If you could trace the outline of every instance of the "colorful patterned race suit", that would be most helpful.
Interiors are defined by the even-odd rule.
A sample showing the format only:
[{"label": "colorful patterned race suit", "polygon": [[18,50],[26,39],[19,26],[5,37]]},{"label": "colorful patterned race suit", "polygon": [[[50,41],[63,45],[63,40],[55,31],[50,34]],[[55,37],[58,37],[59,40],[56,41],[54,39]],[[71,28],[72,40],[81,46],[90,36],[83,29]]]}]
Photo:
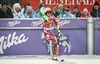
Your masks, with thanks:
[{"label": "colorful patterned race suit", "polygon": [[57,27],[57,29],[59,29],[60,19],[55,19],[55,18],[51,16],[47,18],[49,19],[48,20],[44,20],[43,25],[44,33],[45,39],[43,40],[50,42],[52,42],[53,46],[52,44],[53,50],[53,51],[51,55],[53,56],[54,55],[58,56],[59,54],[59,48],[58,44],[59,46],[57,38],[55,35],[53,29],[54,31],[54,25],[58,26]]}]

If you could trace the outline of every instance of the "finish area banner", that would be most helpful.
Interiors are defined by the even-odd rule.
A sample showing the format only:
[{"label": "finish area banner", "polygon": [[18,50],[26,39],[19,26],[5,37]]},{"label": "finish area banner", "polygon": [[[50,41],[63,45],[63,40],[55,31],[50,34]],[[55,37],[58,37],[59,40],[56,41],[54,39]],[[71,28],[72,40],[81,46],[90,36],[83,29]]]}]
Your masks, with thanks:
[{"label": "finish area banner", "polygon": [[[41,40],[41,35],[43,31],[42,26],[41,28],[41,23],[42,19],[0,19],[0,56],[18,55],[49,55],[50,52],[49,51],[48,44],[43,42],[42,38]],[[60,39],[65,38],[64,44],[62,42],[60,46],[60,55],[83,55],[87,54],[86,32],[86,21],[88,20],[84,19],[61,19],[61,32],[63,36],[64,37],[60,37],[62,38]],[[55,29],[54,32],[56,36],[57,34],[57,33]],[[64,45],[65,43],[67,46]]]},{"label": "finish area banner", "polygon": [[95,46],[94,52],[94,54],[99,55],[100,55],[100,46],[99,48],[100,44],[100,19],[96,19],[95,21],[94,19],[95,25],[95,41],[94,48]]},{"label": "finish area banner", "polygon": [[75,5],[78,5],[79,6],[79,10],[82,11],[83,11],[84,8],[87,8],[89,11],[93,9],[92,8],[94,4],[96,1],[99,2],[100,5],[100,1],[98,0],[36,0],[38,1],[30,0],[21,0],[21,4],[23,8],[24,6],[29,4],[30,2],[30,4],[35,10],[39,9],[39,4],[40,2],[44,2],[46,6],[46,7],[50,7],[53,11],[53,9],[56,5],[57,7],[59,3],[63,3],[64,7],[65,8],[69,6],[72,12],[73,10]]}]

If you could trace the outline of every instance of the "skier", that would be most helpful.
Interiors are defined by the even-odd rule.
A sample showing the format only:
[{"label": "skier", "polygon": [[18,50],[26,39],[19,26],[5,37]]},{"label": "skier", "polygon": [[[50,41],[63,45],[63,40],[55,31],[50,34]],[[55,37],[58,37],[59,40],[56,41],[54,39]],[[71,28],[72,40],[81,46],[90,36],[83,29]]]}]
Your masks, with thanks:
[{"label": "skier", "polygon": [[52,14],[51,9],[47,7],[46,9],[45,7],[44,14],[46,15],[43,16],[44,22],[42,23],[44,31],[43,33],[44,37],[44,42],[49,42],[50,46],[49,44],[50,48],[50,51],[51,59],[56,60],[58,60],[57,57],[59,54],[59,41],[58,40],[60,39],[57,39],[53,31],[54,29],[54,25],[58,26],[57,27],[57,32],[60,32],[59,28],[60,26],[60,19],[58,19],[56,20]]}]

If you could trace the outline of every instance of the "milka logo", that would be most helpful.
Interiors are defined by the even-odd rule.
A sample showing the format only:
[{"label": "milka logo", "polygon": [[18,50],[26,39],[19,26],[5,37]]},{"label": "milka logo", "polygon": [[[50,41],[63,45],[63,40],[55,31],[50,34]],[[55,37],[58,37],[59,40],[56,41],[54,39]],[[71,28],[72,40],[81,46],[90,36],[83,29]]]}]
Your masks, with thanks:
[{"label": "milka logo", "polygon": [[[63,46],[64,48],[64,52],[68,51],[66,52],[70,53],[72,49],[72,48],[71,44],[67,36],[66,36],[60,32],[59,45]],[[48,47],[48,52],[52,51],[50,49],[51,44],[50,46],[50,42],[52,42],[52,40],[48,43],[46,43]],[[45,41],[46,36],[45,36],[43,32],[41,38],[42,40],[43,38],[44,42],[48,42],[49,41]]]},{"label": "milka logo", "polygon": [[10,46],[18,45],[27,41],[28,40],[28,36],[27,38],[24,34],[19,35],[21,36],[16,36],[16,32],[12,33],[14,34],[9,34],[8,36],[4,36],[0,37],[0,54],[3,54],[5,49],[12,47]]},{"label": "milka logo", "polygon": [[60,40],[59,44],[63,46],[64,48],[65,46],[64,52],[66,52],[68,48],[68,53],[70,52],[72,47],[70,41],[69,42],[65,40],[69,39],[66,37],[68,36],[66,36],[62,34],[61,33],[62,37],[61,35],[59,39],[60,39]]},{"label": "milka logo", "polygon": [[7,25],[10,27],[12,27],[16,25],[21,23],[22,22],[16,20],[14,21],[9,21]]},{"label": "milka logo", "polygon": [[66,24],[70,23],[70,21],[68,20],[64,20],[60,22],[60,25],[63,26]]},{"label": "milka logo", "polygon": [[66,40],[68,38],[64,36],[60,36],[59,40],[62,41],[62,40]]},{"label": "milka logo", "polygon": [[40,21],[33,21],[31,24],[31,26],[35,27],[39,27],[37,26],[41,25],[42,22]]}]

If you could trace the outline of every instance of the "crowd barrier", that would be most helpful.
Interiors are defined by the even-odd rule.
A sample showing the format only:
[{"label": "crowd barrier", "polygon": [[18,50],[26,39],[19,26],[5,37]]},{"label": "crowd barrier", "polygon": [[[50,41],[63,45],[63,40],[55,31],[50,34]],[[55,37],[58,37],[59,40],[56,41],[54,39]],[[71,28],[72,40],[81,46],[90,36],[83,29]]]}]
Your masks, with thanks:
[{"label": "crowd barrier", "polygon": [[[45,44],[41,38],[41,34],[43,31],[42,27],[41,26],[41,22],[44,20],[40,19],[0,19],[0,56],[18,55],[49,55],[48,47],[46,43]],[[99,44],[100,40],[100,19],[94,19],[90,18],[84,19],[76,18],[78,19],[61,19],[61,31],[63,35],[67,37],[66,42],[68,46],[64,46],[60,45],[60,55],[99,55],[100,53],[100,47],[99,49],[100,43]],[[55,33],[56,35],[56,31],[54,31]]]}]

